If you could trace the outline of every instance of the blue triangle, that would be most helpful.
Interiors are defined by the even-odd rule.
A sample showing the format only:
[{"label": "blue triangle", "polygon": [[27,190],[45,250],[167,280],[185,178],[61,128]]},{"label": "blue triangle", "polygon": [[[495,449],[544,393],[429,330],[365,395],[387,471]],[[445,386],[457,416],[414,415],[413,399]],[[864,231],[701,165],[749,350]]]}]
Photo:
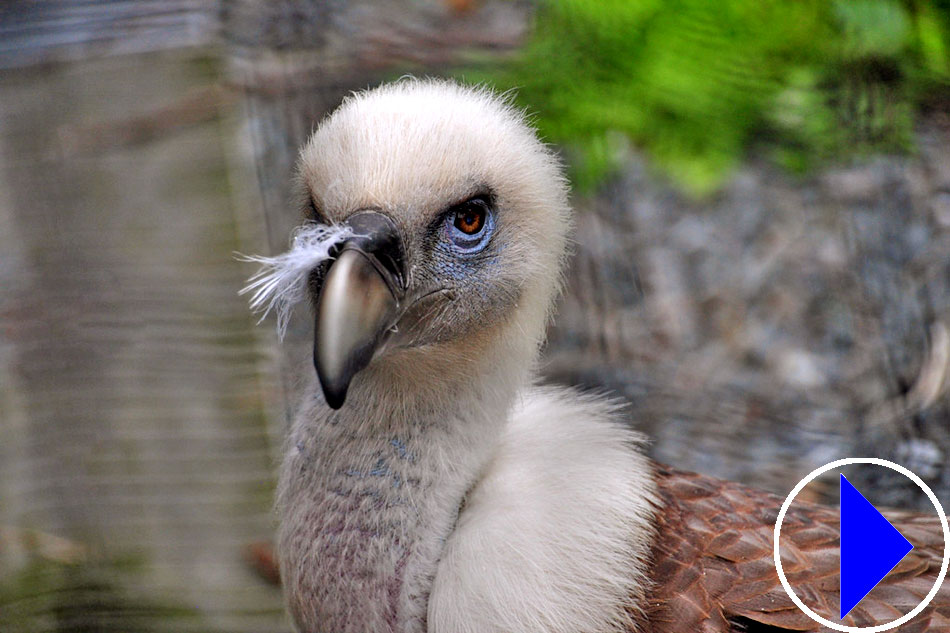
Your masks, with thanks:
[{"label": "blue triangle", "polygon": [[845,617],[914,547],[842,474],[840,476],[840,619]]}]

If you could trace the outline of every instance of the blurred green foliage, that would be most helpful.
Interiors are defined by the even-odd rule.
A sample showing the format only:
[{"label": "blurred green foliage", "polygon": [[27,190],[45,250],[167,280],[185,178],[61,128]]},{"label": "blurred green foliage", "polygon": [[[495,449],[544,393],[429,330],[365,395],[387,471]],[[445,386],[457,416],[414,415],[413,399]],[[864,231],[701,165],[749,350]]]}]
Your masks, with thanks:
[{"label": "blurred green foliage", "polygon": [[35,557],[15,572],[0,578],[0,630],[4,633],[155,633],[181,627],[185,622],[190,623],[189,630],[201,630],[199,615],[194,608],[162,603],[152,597],[137,595],[124,588],[130,584],[129,576],[134,576],[139,565],[133,560],[123,560],[73,563],[63,563]]},{"label": "blurred green foliage", "polygon": [[547,0],[539,7],[532,36],[525,49],[509,65],[465,77],[517,89],[518,101],[529,107],[545,137],[568,148],[575,184],[584,189],[598,183],[617,163],[629,141],[648,152],[652,163],[688,192],[699,195],[714,191],[754,142],[764,142],[781,165],[801,171],[817,162],[872,152],[908,150],[911,146],[913,125],[919,109],[950,104],[950,0],[554,0]]}]

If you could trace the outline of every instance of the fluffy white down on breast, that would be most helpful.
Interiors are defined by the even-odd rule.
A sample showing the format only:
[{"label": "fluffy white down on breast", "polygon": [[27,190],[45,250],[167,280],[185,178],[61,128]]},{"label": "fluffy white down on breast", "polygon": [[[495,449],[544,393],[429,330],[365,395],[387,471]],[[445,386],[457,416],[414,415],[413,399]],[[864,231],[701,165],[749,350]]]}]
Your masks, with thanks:
[{"label": "fluffy white down on breast", "polygon": [[630,614],[642,600],[646,587],[646,561],[654,535],[653,525],[655,486],[649,463],[639,450],[644,438],[618,420],[615,404],[601,397],[584,395],[568,389],[532,387],[518,398],[494,459],[466,499],[455,529],[447,540],[428,604],[428,630],[432,633],[603,633],[631,630]]}]

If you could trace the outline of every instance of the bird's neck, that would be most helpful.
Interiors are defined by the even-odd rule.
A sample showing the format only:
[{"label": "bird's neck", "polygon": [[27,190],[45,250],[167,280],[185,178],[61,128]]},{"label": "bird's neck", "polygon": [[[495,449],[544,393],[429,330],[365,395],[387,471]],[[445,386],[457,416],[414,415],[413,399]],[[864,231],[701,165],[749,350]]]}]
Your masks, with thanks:
[{"label": "bird's neck", "polygon": [[427,367],[420,382],[419,370],[428,360],[416,357],[411,376],[405,370],[410,359],[370,368],[356,377],[344,408],[333,412],[317,398],[298,417],[291,434],[278,488],[279,544],[284,581],[292,611],[302,631],[326,633],[381,631],[420,633],[425,630],[426,603],[444,543],[453,529],[464,495],[474,484],[493,453],[517,390],[526,382],[533,349],[523,348],[523,362],[513,362],[510,348],[502,357],[483,356],[482,365],[461,371],[462,359],[452,367]]}]

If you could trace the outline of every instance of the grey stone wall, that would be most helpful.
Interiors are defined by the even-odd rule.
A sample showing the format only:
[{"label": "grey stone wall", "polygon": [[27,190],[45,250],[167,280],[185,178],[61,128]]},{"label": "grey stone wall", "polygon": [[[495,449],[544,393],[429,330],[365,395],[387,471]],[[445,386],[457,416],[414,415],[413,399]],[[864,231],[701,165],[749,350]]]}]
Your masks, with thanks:
[{"label": "grey stone wall", "polygon": [[[900,462],[920,474],[945,500],[950,494],[950,421],[946,391],[950,302],[950,127],[938,117],[920,125],[915,156],[880,156],[855,165],[828,167],[803,178],[792,177],[755,158],[738,171],[720,194],[704,202],[687,199],[653,176],[642,159],[631,157],[628,167],[593,199],[578,199],[576,257],[547,352],[546,374],[549,378],[616,392],[631,402],[630,419],[651,437],[654,456],[676,465],[770,488],[783,494],[814,467],[845,456],[878,456]],[[883,499],[894,505],[930,507],[921,492],[900,477],[885,476],[877,483]]]}]

